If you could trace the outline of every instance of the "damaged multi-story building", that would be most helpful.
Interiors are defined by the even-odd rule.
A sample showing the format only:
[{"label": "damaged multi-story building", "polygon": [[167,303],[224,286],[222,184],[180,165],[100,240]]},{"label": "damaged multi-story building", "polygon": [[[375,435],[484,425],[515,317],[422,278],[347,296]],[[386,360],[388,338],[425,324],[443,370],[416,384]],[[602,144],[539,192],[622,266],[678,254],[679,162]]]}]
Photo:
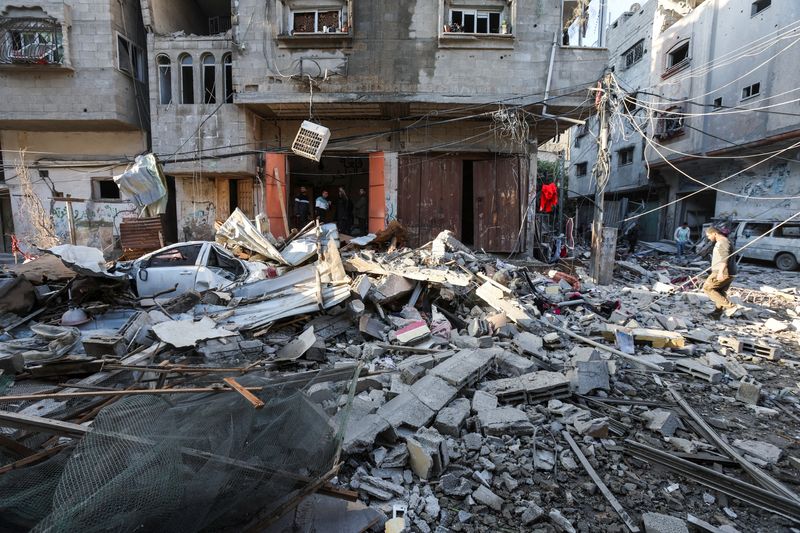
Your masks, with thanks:
[{"label": "damaged multi-story building", "polygon": [[[797,68],[800,51],[795,45],[800,38],[800,3],[777,0],[684,1],[650,0],[642,5],[635,4],[609,27],[607,37],[614,74],[629,97],[624,112],[635,119],[612,121],[610,180],[606,189],[606,222],[614,224],[631,213],[653,211],[638,219],[643,239],[671,238],[676,227],[686,220],[697,234],[701,225],[716,218],[783,220],[800,212],[800,166],[798,162],[800,131],[797,109]],[[576,128],[569,171],[571,196],[578,199],[594,194],[595,184],[591,172],[597,158],[597,119],[591,119],[585,128]],[[577,217],[590,220],[591,202],[585,202]]]},{"label": "damaged multi-story building", "polygon": [[[450,229],[464,242],[489,251],[507,252],[533,249],[533,209],[527,209],[536,195],[537,144],[553,137],[592,108],[586,92],[602,74],[608,54],[602,47],[602,1],[580,7],[581,2],[554,0],[400,0],[389,3],[358,0],[140,0],[147,34],[153,150],[162,162],[171,188],[178,239],[210,238],[216,222],[238,208],[251,217],[265,215],[272,233],[279,236],[295,225],[294,198],[304,186],[311,202],[326,189],[335,205],[340,188],[352,199],[364,188],[368,199],[368,230],[377,231],[396,218],[408,228],[411,245],[425,244],[443,229]],[[319,162],[292,154],[290,147],[304,119],[331,129],[331,139]]]},{"label": "damaged multi-story building", "polygon": [[120,221],[127,216],[136,216],[133,206],[122,199],[112,176],[122,172],[136,155],[148,151],[149,109],[145,36],[138,0],[94,0],[90,2],[38,0],[21,2],[0,0],[0,148],[3,183],[0,192],[0,218],[4,252],[11,252],[11,236],[16,235],[22,245],[30,246],[36,239],[29,198],[37,197],[45,213],[51,214],[54,228],[63,242],[75,241],[108,250],[115,245]]}]

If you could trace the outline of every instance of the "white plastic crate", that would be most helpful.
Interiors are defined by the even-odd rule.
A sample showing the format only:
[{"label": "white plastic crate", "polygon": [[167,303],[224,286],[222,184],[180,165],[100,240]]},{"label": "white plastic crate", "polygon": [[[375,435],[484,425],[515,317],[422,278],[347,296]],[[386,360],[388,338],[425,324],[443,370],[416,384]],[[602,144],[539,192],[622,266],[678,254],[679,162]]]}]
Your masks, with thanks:
[{"label": "white plastic crate", "polygon": [[327,145],[330,138],[330,130],[323,126],[307,121],[303,121],[292,145],[292,151],[296,154],[316,161],[320,161],[321,155]]}]

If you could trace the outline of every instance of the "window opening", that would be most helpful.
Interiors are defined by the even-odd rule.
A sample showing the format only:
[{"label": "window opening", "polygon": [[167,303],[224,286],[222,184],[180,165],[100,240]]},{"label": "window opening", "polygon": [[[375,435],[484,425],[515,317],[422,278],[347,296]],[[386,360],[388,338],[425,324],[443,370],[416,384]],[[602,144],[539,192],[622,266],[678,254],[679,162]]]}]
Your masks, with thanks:
[{"label": "window opening", "polygon": [[189,245],[172,248],[151,257],[146,266],[150,268],[155,267],[190,266],[195,265],[203,244],[196,245]]},{"label": "window opening", "polygon": [[629,147],[619,150],[618,153],[619,158],[618,165],[621,166],[630,164],[633,162],[634,154],[634,147]]},{"label": "window opening", "polygon": [[667,110],[663,113],[657,113],[656,117],[654,138],[665,140],[679,135],[683,133],[684,118],[682,112],[682,107],[674,107]]},{"label": "window opening", "polygon": [[63,63],[63,50],[61,26],[54,19],[34,17],[0,17],[0,64],[34,64],[43,65]]},{"label": "window opening", "polygon": [[203,103],[208,104],[212,104],[216,103],[216,70],[215,59],[212,54],[206,54],[202,57],[203,91]]},{"label": "window opening", "polygon": [[760,94],[760,82],[758,82],[753,84],[742,89],[742,100],[756,96]]},{"label": "window opening", "polygon": [[751,17],[759,13],[767,8],[771,6],[771,0],[757,0],[752,3],[751,8]]},{"label": "window opening", "polygon": [[626,69],[629,68],[641,60],[644,54],[644,40],[641,40],[623,54]]},{"label": "window opening", "polygon": [[119,187],[117,185],[112,179],[104,179],[94,179],[92,182],[92,198],[95,200],[120,200],[121,198]]},{"label": "window opening", "polygon": [[675,69],[687,64],[689,60],[689,42],[687,41],[668,53],[668,57],[667,66],[668,70]]},{"label": "window opening", "polygon": [[310,11],[292,12],[292,19],[293,24],[292,29],[292,33],[335,33],[344,32],[342,24],[342,14],[341,10],[308,10]]},{"label": "window opening", "polygon": [[159,92],[159,103],[163,105],[170,104],[172,101],[171,59],[163,54],[157,57],[158,72]]},{"label": "window opening", "polygon": [[233,92],[232,69],[232,55],[229,53],[223,56],[223,62],[224,94],[224,99],[225,103],[233,103]]},{"label": "window opening", "polygon": [[587,176],[588,172],[588,163],[586,162],[581,162],[576,165],[576,176],[579,177],[583,177]]},{"label": "window opening", "polygon": [[445,32],[488,34],[495,34],[508,33],[508,25],[506,21],[503,17],[501,11],[484,11],[460,9],[450,10],[450,19],[449,24],[445,26]]},{"label": "window opening", "polygon": [[715,110],[720,109],[723,107],[723,97],[719,97],[714,99],[713,103],[713,107]]},{"label": "window opening", "polygon": [[187,54],[182,56],[180,60],[181,74],[181,103],[186,104],[194,104],[193,73],[193,66],[192,57]]}]

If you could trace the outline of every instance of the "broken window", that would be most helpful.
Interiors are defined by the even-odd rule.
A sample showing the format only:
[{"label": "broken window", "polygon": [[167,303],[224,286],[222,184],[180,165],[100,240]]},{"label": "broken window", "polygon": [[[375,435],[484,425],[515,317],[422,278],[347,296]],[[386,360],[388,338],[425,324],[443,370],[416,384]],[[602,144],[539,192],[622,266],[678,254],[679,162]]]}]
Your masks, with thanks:
[{"label": "broken window", "polygon": [[151,257],[147,263],[146,268],[159,267],[184,266],[191,266],[195,265],[203,244],[194,244],[174,247],[159,253]]},{"label": "broken window", "polygon": [[644,40],[641,40],[632,47],[622,54],[623,56],[626,70],[641,60],[644,54]]},{"label": "broken window", "polygon": [[449,22],[445,26],[445,32],[488,34],[505,34],[510,33],[509,25],[502,10],[488,11],[458,8],[460,9],[451,9],[449,15]]},{"label": "broken window", "polygon": [[193,72],[193,65],[192,56],[185,54],[180,57],[181,85],[181,104],[194,104]]},{"label": "broken window", "polygon": [[306,11],[292,12],[292,33],[335,33],[346,32],[343,27],[342,14],[342,10],[310,10]]},{"label": "broken window", "polygon": [[764,235],[768,233],[772,230],[773,224],[771,223],[748,223],[743,227],[742,235],[746,238],[756,237]]},{"label": "broken window", "polygon": [[656,139],[665,140],[683,134],[684,118],[681,106],[675,106],[662,113],[656,113],[655,117],[655,131],[653,137]]},{"label": "broken window", "polygon": [[94,178],[92,181],[92,199],[98,201],[117,201],[121,199],[119,187],[117,185],[111,178]]},{"label": "broken window", "polygon": [[240,261],[224,253],[213,245],[210,250],[207,265],[208,268],[212,269],[220,275],[232,280],[240,276],[244,273],[244,268]]},{"label": "broken window", "polygon": [[165,55],[159,55],[157,59],[159,94],[159,103],[163,105],[170,104],[172,101],[171,59]]},{"label": "broken window", "polygon": [[145,63],[143,50],[124,36],[117,34],[117,51],[118,69],[133,77],[138,81],[145,82]]},{"label": "broken window", "polygon": [[233,92],[232,69],[232,55],[228,53],[223,56],[223,75],[224,97],[225,103],[233,103]]},{"label": "broken window", "polygon": [[563,46],[588,47],[601,47],[605,46],[604,22],[607,18],[608,9],[606,0],[562,0],[562,31],[561,42]]},{"label": "broken window", "polygon": [[751,8],[751,17],[761,12],[767,8],[771,5],[771,0],[757,0],[752,3]]},{"label": "broken window", "polygon": [[216,103],[216,70],[215,59],[213,55],[209,53],[203,55],[201,59],[202,67],[203,93],[203,103],[208,104],[212,104]]},{"label": "broken window", "polygon": [[586,177],[588,174],[588,163],[586,162],[576,163],[576,176],[579,177]]},{"label": "broken window", "polygon": [[634,148],[631,146],[618,151],[618,166],[622,166],[627,165],[633,163],[634,155]]},{"label": "broken window", "polygon": [[47,65],[63,63],[62,27],[53,19],[49,18],[25,17],[0,17],[0,64],[10,64],[14,63]]},{"label": "broken window", "polygon": [[674,73],[688,65],[690,61],[689,54],[689,42],[688,40],[674,47],[667,54],[666,69],[662,77],[665,77]]},{"label": "broken window", "polygon": [[723,106],[723,99],[722,97],[718,97],[714,99],[713,104],[713,109],[716,110],[721,109]]},{"label": "broken window", "polygon": [[760,94],[760,82],[757,82],[742,89],[742,100],[756,96]]}]

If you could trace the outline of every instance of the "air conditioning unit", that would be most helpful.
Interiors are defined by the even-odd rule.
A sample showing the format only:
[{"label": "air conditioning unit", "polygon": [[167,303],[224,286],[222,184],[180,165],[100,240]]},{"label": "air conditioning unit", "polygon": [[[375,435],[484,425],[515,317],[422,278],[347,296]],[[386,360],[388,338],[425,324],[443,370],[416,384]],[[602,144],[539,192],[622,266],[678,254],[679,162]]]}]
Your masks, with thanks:
[{"label": "air conditioning unit", "polygon": [[322,152],[323,152],[330,138],[330,130],[323,126],[307,121],[303,121],[292,145],[292,151],[298,155],[316,161],[320,161]]}]

